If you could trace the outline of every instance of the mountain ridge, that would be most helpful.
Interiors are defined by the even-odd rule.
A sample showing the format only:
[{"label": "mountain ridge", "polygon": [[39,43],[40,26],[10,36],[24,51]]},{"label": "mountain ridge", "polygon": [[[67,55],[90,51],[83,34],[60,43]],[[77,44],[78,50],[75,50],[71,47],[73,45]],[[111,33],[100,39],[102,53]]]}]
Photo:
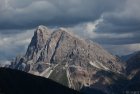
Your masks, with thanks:
[{"label": "mountain ridge", "polygon": [[49,79],[42,77],[37,76],[30,74],[28,74],[28,73],[17,70],[10,69],[6,68],[0,68],[0,76],[1,74],[0,79],[0,94],[84,94],[77,91],[71,89],[55,82]]},{"label": "mountain ridge", "polygon": [[[106,92],[106,93],[110,92],[109,87],[108,89],[109,84],[111,84],[121,76],[118,75],[123,75],[124,67],[118,59],[105,50],[98,44],[89,40],[86,40],[73,34],[66,30],[66,29],[62,28],[52,31],[47,28],[47,27],[43,26],[39,26],[35,31],[31,41],[26,52],[25,56],[17,58],[16,59],[14,63],[13,61],[10,67],[11,68],[16,69],[28,72],[29,73],[49,78],[57,82],[74,89],[76,90],[80,90],[84,87],[89,87],[93,89],[95,88]],[[111,77],[110,74],[118,74],[113,76],[115,77]]]}]

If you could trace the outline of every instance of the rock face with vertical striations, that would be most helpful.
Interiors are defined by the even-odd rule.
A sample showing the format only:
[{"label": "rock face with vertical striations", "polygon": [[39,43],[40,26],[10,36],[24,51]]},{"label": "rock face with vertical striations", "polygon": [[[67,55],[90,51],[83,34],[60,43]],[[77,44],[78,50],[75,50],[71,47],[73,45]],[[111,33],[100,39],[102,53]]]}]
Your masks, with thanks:
[{"label": "rock face with vertical striations", "polygon": [[110,88],[107,87],[111,84],[121,75],[124,70],[124,68],[116,57],[112,55],[105,50],[98,44],[94,42],[80,38],[67,30],[63,28],[58,29],[53,31],[44,26],[39,26],[34,33],[34,35],[28,47],[26,54],[22,57],[18,57],[15,61],[16,62],[12,62],[11,68],[15,68],[21,70],[37,75],[52,79],[55,81],[60,83],[71,88],[78,90],[86,90],[87,87],[104,91],[104,92],[108,93],[110,89]]}]

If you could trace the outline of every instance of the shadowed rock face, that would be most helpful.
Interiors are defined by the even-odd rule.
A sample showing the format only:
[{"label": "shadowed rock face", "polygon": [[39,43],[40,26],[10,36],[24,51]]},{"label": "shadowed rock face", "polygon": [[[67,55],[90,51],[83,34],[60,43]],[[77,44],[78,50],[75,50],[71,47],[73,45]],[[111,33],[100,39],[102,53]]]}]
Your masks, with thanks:
[{"label": "shadowed rock face", "polygon": [[126,71],[129,78],[130,79],[132,79],[139,71],[140,73],[140,51],[138,52],[136,52],[132,54],[131,55],[126,62]]},{"label": "shadowed rock face", "polygon": [[[114,56],[109,53],[96,43],[88,40],[85,40],[71,33],[65,29],[61,28],[57,30],[52,31],[47,28],[47,27],[43,26],[39,26],[36,30],[29,46],[25,55],[25,56],[16,59],[12,64],[10,67],[25,71],[30,73],[52,79],[64,85],[77,90],[81,90],[84,87],[88,87],[95,88],[101,90],[102,90],[108,93],[109,92],[108,85],[112,84],[112,83],[119,78],[122,73],[124,69],[119,60]],[[117,74],[112,77],[110,74]]]}]

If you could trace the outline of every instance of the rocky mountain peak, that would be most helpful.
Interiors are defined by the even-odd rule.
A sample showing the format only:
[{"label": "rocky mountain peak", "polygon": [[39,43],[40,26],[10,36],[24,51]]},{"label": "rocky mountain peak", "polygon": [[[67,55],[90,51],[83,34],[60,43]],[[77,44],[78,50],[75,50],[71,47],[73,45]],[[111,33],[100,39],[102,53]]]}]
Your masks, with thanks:
[{"label": "rocky mountain peak", "polygon": [[36,47],[40,49],[43,47],[46,41],[47,34],[48,36],[50,33],[47,27],[43,26],[38,26],[38,27],[34,33],[34,35],[32,41],[35,42]]},{"label": "rocky mountain peak", "polygon": [[40,25],[36,28],[38,29],[45,30],[49,29],[47,27],[43,25]]},{"label": "rocky mountain peak", "polygon": [[[14,68],[29,72],[30,73],[48,78],[52,79],[64,85],[72,88],[78,90],[80,90],[82,87],[89,86],[89,87],[96,83],[99,87],[103,85],[104,83],[104,86],[109,84],[114,81],[113,80],[113,79],[109,77],[110,72],[113,73],[121,74],[123,70],[123,66],[121,65],[120,61],[118,61],[116,57],[112,55],[105,50],[98,44],[94,42],[88,41],[82,38],[76,36],[66,29],[62,28],[52,31],[47,28],[47,27],[43,26],[39,26],[35,31],[32,39],[31,42],[28,47],[26,54],[19,61],[15,61],[18,63],[14,63],[16,67],[14,67]],[[102,80],[102,82],[101,83],[98,81]]]},{"label": "rocky mountain peak", "polygon": [[45,46],[47,37],[49,36],[50,32],[47,27],[46,27],[42,25],[41,25],[39,26],[38,26],[34,33],[34,34],[30,43],[27,50],[25,57],[29,60],[29,59],[33,59],[34,55],[37,55],[35,54]]}]

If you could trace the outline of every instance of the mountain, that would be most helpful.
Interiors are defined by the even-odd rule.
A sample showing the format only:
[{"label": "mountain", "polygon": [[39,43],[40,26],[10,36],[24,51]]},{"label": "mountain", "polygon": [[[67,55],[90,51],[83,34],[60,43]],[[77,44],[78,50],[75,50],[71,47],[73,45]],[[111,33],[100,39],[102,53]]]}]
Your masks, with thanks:
[{"label": "mountain", "polygon": [[129,79],[128,85],[127,83],[124,89],[124,91],[128,91],[128,90],[133,92],[140,93],[140,71],[136,72],[135,74],[131,79],[130,81]]},{"label": "mountain", "polygon": [[126,68],[126,77],[129,79],[122,81],[120,81],[114,84],[116,85],[113,86],[120,87],[119,83],[120,84],[121,83],[122,88],[123,86],[122,91],[124,91],[124,93],[122,94],[127,93],[134,93],[132,94],[136,93],[139,94],[140,92],[140,51],[136,51],[138,52],[135,52],[129,55],[126,56],[122,56],[125,57],[126,64],[125,62],[126,66],[125,64]]},{"label": "mountain", "polygon": [[80,94],[80,93],[74,90],[70,89],[69,88],[55,82],[49,79],[37,76],[32,75],[18,70],[7,69],[5,68],[0,68],[0,94]]},{"label": "mountain", "polygon": [[126,61],[126,68],[127,76],[128,74],[130,79],[137,74],[140,70],[140,51],[139,51],[137,52],[136,52],[132,54],[131,55]]},{"label": "mountain", "polygon": [[124,76],[124,71],[125,69],[120,60],[116,57],[109,53],[105,50],[98,44],[92,41],[83,39],[68,31],[67,29],[61,28],[55,30],[51,30],[44,26],[38,26],[38,27],[35,31],[26,53],[24,56],[18,57],[15,60],[9,67],[15,69],[21,70],[29,73],[45,77],[51,79],[68,87],[85,92],[88,94],[91,94],[90,90],[91,91],[95,89],[101,91],[108,93],[112,93],[112,87],[109,87],[115,82],[121,79],[126,79]]},{"label": "mountain", "polygon": [[140,52],[138,51],[139,52],[135,52],[130,54],[121,56],[120,59],[126,62],[128,61],[128,58],[129,60],[132,56],[133,57],[138,53]]}]

